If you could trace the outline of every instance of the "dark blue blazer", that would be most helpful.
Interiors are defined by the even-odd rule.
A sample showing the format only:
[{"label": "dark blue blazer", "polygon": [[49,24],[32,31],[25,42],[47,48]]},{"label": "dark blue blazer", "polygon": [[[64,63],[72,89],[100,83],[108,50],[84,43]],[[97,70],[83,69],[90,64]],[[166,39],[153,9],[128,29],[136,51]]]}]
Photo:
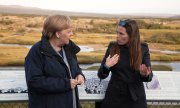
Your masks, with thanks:
[{"label": "dark blue blazer", "polygon": [[[73,108],[73,101],[72,90],[70,84],[70,76],[68,68],[62,58],[54,51],[49,42],[47,37],[42,35],[42,39],[34,45],[32,47],[26,57],[25,62],[25,72],[27,85],[28,89],[29,103],[29,108]],[[70,66],[71,74],[74,79],[77,75],[81,74],[84,76],[78,64],[76,55],[80,50],[80,48],[71,41],[70,40],[69,44],[64,46],[64,51],[65,49],[67,59]],[[77,108],[81,107],[80,106],[78,96],[77,86],[75,89],[76,92]]]}]

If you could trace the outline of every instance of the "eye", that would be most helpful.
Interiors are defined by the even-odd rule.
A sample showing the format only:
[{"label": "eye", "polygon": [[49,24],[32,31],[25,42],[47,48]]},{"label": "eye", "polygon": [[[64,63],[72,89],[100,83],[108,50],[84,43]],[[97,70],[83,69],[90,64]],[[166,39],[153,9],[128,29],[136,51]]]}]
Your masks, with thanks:
[{"label": "eye", "polygon": [[68,30],[67,33],[72,33],[72,30]]},{"label": "eye", "polygon": [[119,33],[120,35],[124,35],[124,33],[120,32]]},{"label": "eye", "polygon": [[115,32],[119,35],[124,35],[124,33],[117,31]]}]

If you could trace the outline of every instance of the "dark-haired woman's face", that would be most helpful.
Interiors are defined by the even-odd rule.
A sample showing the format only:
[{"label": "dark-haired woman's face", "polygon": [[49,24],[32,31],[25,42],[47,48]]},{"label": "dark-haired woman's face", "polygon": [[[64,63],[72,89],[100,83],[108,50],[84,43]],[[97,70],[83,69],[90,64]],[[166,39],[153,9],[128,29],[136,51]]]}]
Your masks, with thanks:
[{"label": "dark-haired woman's face", "polygon": [[125,28],[121,26],[118,26],[117,31],[117,41],[119,45],[124,45],[128,43],[129,41],[129,37],[127,33]]}]

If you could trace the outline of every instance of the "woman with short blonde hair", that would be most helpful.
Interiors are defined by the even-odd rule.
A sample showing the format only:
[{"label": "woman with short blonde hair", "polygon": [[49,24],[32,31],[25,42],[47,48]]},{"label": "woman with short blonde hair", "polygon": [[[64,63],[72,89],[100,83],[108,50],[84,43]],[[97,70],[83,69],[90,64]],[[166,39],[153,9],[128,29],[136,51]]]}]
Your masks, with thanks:
[{"label": "woman with short blonde hair", "polygon": [[72,31],[71,21],[68,16],[60,15],[48,16],[44,23],[42,34],[42,37],[40,41],[33,45],[26,57],[25,62],[25,68],[26,80],[28,89],[29,103],[29,108],[80,108],[80,105],[78,95],[77,84],[83,84],[85,79],[83,74],[78,64],[76,55],[81,49],[72,41],[70,39],[73,34]]},{"label": "woman with short blonde hair", "polygon": [[49,37],[50,38],[53,36],[55,36],[55,32],[64,30],[72,27],[71,21],[70,17],[66,16],[58,15],[52,15],[54,16],[49,16],[44,22],[43,30],[43,34]]}]

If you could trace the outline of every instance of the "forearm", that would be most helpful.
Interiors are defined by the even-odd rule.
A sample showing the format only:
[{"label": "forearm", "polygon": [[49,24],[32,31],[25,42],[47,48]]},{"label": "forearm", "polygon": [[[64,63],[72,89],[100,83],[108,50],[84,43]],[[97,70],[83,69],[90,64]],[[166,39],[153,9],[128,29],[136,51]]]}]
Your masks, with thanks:
[{"label": "forearm", "polygon": [[107,76],[108,78],[108,76],[110,72],[110,68],[108,67],[104,64],[103,63],[98,71],[98,77],[101,79],[105,79]]},{"label": "forearm", "polygon": [[27,84],[28,88],[37,92],[44,93],[51,93],[62,92],[66,92],[71,90],[70,81],[70,79],[66,78],[51,77],[39,76],[36,76],[32,77],[28,82],[27,80]]}]

